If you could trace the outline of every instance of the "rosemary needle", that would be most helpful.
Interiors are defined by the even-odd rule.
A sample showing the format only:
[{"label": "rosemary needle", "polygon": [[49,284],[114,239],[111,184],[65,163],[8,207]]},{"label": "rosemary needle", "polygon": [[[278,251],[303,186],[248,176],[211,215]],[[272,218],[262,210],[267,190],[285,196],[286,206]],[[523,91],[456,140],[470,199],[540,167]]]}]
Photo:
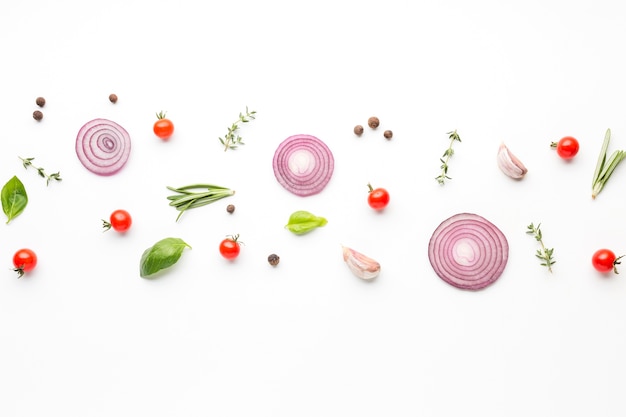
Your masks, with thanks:
[{"label": "rosemary needle", "polygon": [[615,150],[607,160],[607,154],[609,143],[610,143],[611,133],[610,129],[607,129],[593,177],[592,186],[592,197],[594,200],[602,190],[608,180],[615,169],[626,157],[626,151],[620,150]]},{"label": "rosemary needle", "polygon": [[177,222],[186,210],[206,205],[226,197],[234,195],[235,191],[225,187],[209,184],[194,184],[176,188],[167,186],[167,189],[176,193],[167,197],[170,201],[169,205],[174,207],[180,212],[176,219]]}]

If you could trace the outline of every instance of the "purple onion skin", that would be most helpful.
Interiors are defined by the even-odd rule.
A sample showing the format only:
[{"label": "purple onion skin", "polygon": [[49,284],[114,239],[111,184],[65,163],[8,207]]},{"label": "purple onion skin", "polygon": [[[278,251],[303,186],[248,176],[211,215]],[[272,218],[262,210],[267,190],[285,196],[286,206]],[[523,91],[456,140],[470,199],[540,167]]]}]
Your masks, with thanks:
[{"label": "purple onion skin", "polygon": [[121,170],[127,162],[130,155],[131,145],[131,140],[127,131],[117,123],[110,120],[100,118],[92,120],[83,125],[79,131],[77,136],[75,149],[80,162],[90,171],[98,175],[105,176],[113,175]]},{"label": "purple onion skin", "polygon": [[508,260],[509,246],[506,237],[496,226],[481,216],[470,213],[459,213],[445,220],[436,228],[429,242],[429,260],[436,274],[447,283],[457,288],[473,291],[481,290],[491,285],[502,275]]},{"label": "purple onion skin", "polygon": [[[303,134],[299,134],[288,137],[278,146],[273,159],[273,168],[277,181],[286,189],[296,195],[304,197],[320,193],[326,187],[332,176],[334,169],[334,160],[333,155],[327,145],[315,136]],[[297,168],[301,172],[294,172]]]}]

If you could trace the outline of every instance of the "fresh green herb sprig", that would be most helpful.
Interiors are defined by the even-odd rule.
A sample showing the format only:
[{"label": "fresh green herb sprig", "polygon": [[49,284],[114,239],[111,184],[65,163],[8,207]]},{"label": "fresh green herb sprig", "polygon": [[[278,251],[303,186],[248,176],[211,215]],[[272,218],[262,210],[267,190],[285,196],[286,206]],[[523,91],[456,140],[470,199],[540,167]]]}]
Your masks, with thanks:
[{"label": "fresh green herb sprig", "polygon": [[49,184],[51,180],[60,181],[63,179],[60,176],[60,172],[53,173],[49,175],[45,173],[45,168],[37,167],[31,162],[36,158],[23,158],[18,156],[19,159],[22,160],[22,163],[25,169],[28,169],[29,166],[37,170],[39,176],[46,179],[46,185],[50,185]]},{"label": "fresh green herb sprig", "polygon": [[610,143],[611,133],[610,129],[607,129],[596,167],[593,177],[592,186],[592,197],[594,200],[602,190],[608,180],[615,169],[626,157],[626,151],[620,150],[615,150],[607,160],[607,154],[609,143]]},{"label": "fresh green herb sprig", "polygon": [[240,112],[238,120],[233,123],[229,128],[228,126],[228,131],[224,138],[220,137],[219,139],[224,147],[224,151],[227,151],[229,149],[237,149],[239,145],[244,145],[242,137],[236,133],[239,128],[239,123],[247,123],[251,120],[254,120],[256,115],[256,111],[249,111],[248,107],[246,106],[245,114],[241,113]]},{"label": "fresh green herb sprig", "polygon": [[450,157],[454,154],[453,145],[455,141],[461,142],[461,139],[456,130],[448,132],[450,142],[449,146],[443,154],[444,155],[440,158],[441,166],[441,174],[435,178],[439,184],[444,185],[446,180],[452,179],[447,174],[449,165],[448,165]]},{"label": "fresh green herb sprig", "polygon": [[540,222],[536,227],[532,222],[531,224],[527,226],[527,234],[533,235],[533,236],[540,244],[541,248],[537,250],[535,256],[541,260],[541,265],[547,267],[549,272],[552,272],[552,265],[556,262],[553,257],[554,248],[546,248],[543,241],[542,232],[540,228],[541,224]]},{"label": "fresh green herb sprig", "polygon": [[176,219],[177,222],[186,210],[206,205],[226,197],[234,195],[235,191],[228,188],[209,184],[195,184],[177,188],[167,186],[167,189],[176,193],[167,197],[170,201],[169,205],[174,207],[180,212]]}]

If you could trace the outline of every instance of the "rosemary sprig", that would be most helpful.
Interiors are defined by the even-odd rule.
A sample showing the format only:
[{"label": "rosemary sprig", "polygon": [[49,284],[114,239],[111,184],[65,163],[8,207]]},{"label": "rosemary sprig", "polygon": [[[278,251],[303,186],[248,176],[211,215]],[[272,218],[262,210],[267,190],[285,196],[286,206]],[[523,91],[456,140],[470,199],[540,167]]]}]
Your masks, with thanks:
[{"label": "rosemary sprig", "polygon": [[546,248],[543,241],[541,228],[540,230],[541,222],[536,226],[532,223],[527,226],[527,234],[533,235],[536,240],[541,244],[541,248],[536,251],[536,257],[542,260],[541,265],[547,267],[549,272],[552,272],[552,265],[556,262],[553,258],[553,248]]},{"label": "rosemary sprig", "polygon": [[176,193],[167,197],[170,201],[169,205],[174,207],[180,212],[176,219],[177,222],[184,212],[189,209],[203,206],[209,204],[226,197],[234,195],[236,191],[224,187],[208,184],[195,184],[177,188],[167,186],[167,189]]},{"label": "rosemary sprig", "polygon": [[596,167],[593,177],[592,186],[592,198],[595,199],[597,195],[601,192],[604,186],[619,163],[626,158],[626,151],[620,150],[613,151],[607,162],[607,153],[611,135],[610,129],[607,129]]},{"label": "rosemary sprig", "polygon": [[446,150],[443,155],[440,159],[441,164],[441,174],[435,178],[439,184],[444,185],[446,179],[452,179],[447,175],[448,169],[448,164],[450,157],[454,154],[453,145],[454,142],[457,141],[461,142],[460,136],[458,134],[456,130],[447,133],[449,136],[450,142],[449,146]]},{"label": "rosemary sprig", "polygon": [[42,177],[46,179],[46,185],[50,185],[49,184],[51,180],[60,181],[63,179],[60,176],[60,172],[53,173],[49,175],[45,173],[44,168],[33,166],[32,162],[35,158],[22,158],[18,156],[18,158],[22,160],[22,163],[25,169],[28,169],[29,166],[37,170],[38,174]]},{"label": "rosemary sprig", "polygon": [[249,111],[247,105],[245,113],[246,114],[240,113],[238,120],[233,123],[229,128],[228,126],[228,131],[224,138],[220,137],[219,139],[224,147],[224,151],[227,151],[229,149],[236,149],[240,145],[244,145],[242,137],[235,133],[239,128],[239,123],[247,123],[251,120],[255,120],[256,111]]}]

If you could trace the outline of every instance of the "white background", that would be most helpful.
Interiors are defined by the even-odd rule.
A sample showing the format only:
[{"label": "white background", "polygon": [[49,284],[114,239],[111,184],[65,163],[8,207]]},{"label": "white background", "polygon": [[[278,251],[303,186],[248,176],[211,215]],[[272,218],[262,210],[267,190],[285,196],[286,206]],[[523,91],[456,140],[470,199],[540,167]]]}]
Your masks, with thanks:
[{"label": "white background", "polygon": [[[590,198],[591,179],[606,128],[614,131],[610,150],[626,149],[625,10],[620,1],[279,2],[232,1],[201,6],[191,1],[34,1],[3,4],[0,20],[0,145],[0,183],[17,174],[28,191],[30,202],[21,216],[0,228],[0,327],[0,415],[7,416],[529,416],[626,415],[626,282],[622,275],[600,275],[589,261],[595,250],[604,247],[626,254],[625,200],[626,168],[620,166],[596,201]],[[429,237],[440,221],[459,212],[476,212],[496,224],[508,238],[511,254],[505,272],[494,285],[480,292],[461,291],[437,278],[426,257]],[[330,146],[336,163],[334,176],[323,193],[302,199],[285,191],[274,178],[271,159],[279,142],[296,133],[314,134]],[[132,154],[125,168],[111,178],[93,175],[80,164],[73,149],[77,132],[84,123],[100,116],[122,124],[132,136]],[[200,182],[214,183],[234,189],[236,196],[187,213],[176,223],[176,211],[166,204],[167,187]],[[180,237],[192,245],[173,268],[154,281],[138,277],[139,258],[146,247],[167,236]],[[379,260],[382,274],[371,284],[353,277],[341,258],[341,243]],[[240,130],[246,146],[224,153],[217,139],[247,106],[259,112],[257,119]],[[494,155],[503,140],[530,170],[524,180],[515,182],[499,172]],[[326,227],[296,237],[283,228],[291,212],[302,209],[328,218]],[[554,248],[557,262],[551,275],[533,255],[539,244],[524,232],[529,222],[541,223],[546,245]],[[101,233],[101,220],[120,207],[130,211],[135,222],[128,234]],[[33,248],[40,258],[36,270],[19,280],[11,269],[13,252],[22,247]],[[570,163],[560,160],[548,144],[568,134],[580,139],[581,151]],[[446,186],[438,186],[439,158],[448,145],[446,131],[459,131]],[[366,206],[367,182],[389,189],[392,201],[382,214]],[[239,233],[245,245],[235,263],[220,258],[217,248],[223,236]],[[163,142],[151,133],[156,112],[164,110],[177,126],[171,141]],[[50,173],[60,170],[63,182],[50,184],[22,166],[17,156],[32,157]],[[352,128],[376,114],[382,127],[355,138]],[[32,120],[37,95],[47,99],[42,122]],[[282,258],[275,269],[266,260],[273,251]],[[384,129],[394,130],[391,142],[381,137]],[[224,211],[228,202],[237,205],[234,215]],[[120,96],[115,106],[107,100],[111,92]]]}]

